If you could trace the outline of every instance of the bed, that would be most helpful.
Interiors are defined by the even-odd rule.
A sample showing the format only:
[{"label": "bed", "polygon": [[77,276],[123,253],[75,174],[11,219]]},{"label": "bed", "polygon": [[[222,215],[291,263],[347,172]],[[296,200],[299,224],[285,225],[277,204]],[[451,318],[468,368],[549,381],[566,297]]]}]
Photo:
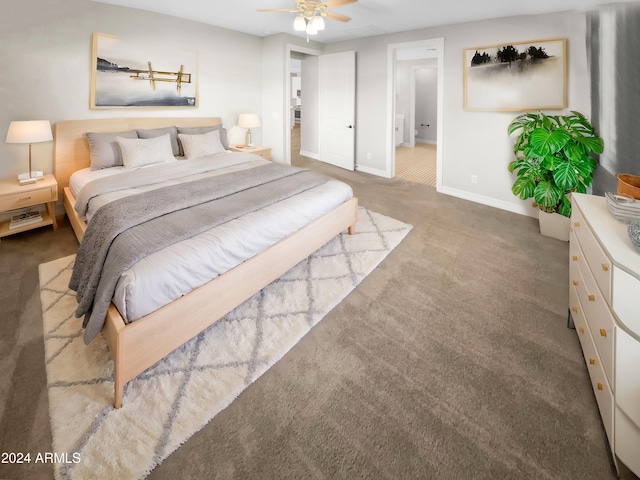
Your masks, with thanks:
[{"label": "bed", "polygon": [[[251,257],[185,294],[133,321],[127,321],[113,302],[109,304],[101,331],[111,353],[114,364],[114,408],[121,408],[125,384],[221,318],[227,313],[276,279],[338,234],[346,230],[353,234],[357,216],[357,199],[351,196],[295,231],[267,246]],[[91,164],[89,144],[85,132],[119,132],[138,129],[152,130],[179,125],[185,128],[194,128],[220,125],[220,119],[215,117],[177,118],[151,118],[101,119],[62,121],[54,125],[54,172],[63,196],[65,211],[80,243],[88,230],[85,218],[75,210],[76,199],[69,182],[73,173],[86,168]],[[224,154],[230,158],[236,154]]]}]

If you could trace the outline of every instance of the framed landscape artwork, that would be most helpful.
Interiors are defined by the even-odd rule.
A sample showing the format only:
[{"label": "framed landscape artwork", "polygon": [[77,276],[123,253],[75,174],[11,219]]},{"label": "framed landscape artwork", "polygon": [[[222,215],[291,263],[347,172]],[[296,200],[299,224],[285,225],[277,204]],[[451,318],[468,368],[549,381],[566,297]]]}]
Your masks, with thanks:
[{"label": "framed landscape artwork", "polygon": [[172,49],[165,44],[152,44],[133,39],[129,39],[94,32],[92,46],[91,90],[90,109],[140,107],[196,107],[198,103],[197,94],[197,78],[198,56],[196,51]]},{"label": "framed landscape artwork", "polygon": [[482,47],[468,48],[464,50],[464,110],[493,111],[516,111],[566,108],[566,38],[511,43]]}]

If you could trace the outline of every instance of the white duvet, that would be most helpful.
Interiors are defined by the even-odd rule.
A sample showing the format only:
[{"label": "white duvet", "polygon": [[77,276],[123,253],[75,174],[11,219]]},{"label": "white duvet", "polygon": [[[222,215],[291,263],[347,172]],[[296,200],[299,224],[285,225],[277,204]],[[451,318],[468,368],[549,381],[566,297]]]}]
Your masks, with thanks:
[{"label": "white duvet", "polygon": [[[351,187],[337,180],[330,181],[277,203],[221,225],[192,238],[178,243],[152,254],[140,261],[122,275],[117,285],[113,301],[126,322],[130,322],[140,318],[167,304],[264,250],[352,197]],[[70,188],[76,198],[84,185],[98,177],[118,173],[123,167],[92,171],[87,169],[74,173],[70,180]],[[226,158],[215,172],[221,174],[268,163],[255,155],[256,161],[246,162],[246,154],[220,154]],[[87,218],[91,216],[100,205],[126,195],[137,193],[137,189],[130,189],[104,195],[91,200]],[[170,181],[141,189],[155,188],[177,182]]]}]

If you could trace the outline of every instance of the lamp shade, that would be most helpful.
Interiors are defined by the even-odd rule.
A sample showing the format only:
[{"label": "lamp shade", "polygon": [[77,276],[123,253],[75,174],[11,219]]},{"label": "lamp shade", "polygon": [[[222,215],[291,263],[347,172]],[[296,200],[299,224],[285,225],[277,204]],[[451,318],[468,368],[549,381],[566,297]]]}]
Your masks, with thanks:
[{"label": "lamp shade", "polygon": [[32,121],[11,121],[6,138],[6,143],[22,143],[26,144],[50,141],[53,140],[52,132],[50,122],[47,120],[36,120]]},{"label": "lamp shade", "polygon": [[306,34],[310,35],[314,35],[318,34],[318,30],[315,24],[313,23],[315,23],[312,18],[307,24],[306,30]]},{"label": "lamp shade", "polygon": [[239,114],[238,126],[244,128],[256,128],[261,126],[260,118],[258,114]]},{"label": "lamp shade", "polygon": [[325,29],[325,24],[324,19],[321,15],[317,15],[313,17],[312,21],[313,25],[317,31],[320,31]]},{"label": "lamp shade", "polygon": [[307,23],[303,15],[297,15],[294,21],[294,30],[297,31],[305,31],[306,27],[306,23]]}]

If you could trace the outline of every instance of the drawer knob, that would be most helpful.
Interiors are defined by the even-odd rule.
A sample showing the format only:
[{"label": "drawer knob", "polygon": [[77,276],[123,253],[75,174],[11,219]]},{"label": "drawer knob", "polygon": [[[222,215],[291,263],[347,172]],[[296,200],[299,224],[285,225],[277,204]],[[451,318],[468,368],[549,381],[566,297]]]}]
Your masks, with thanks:
[{"label": "drawer knob", "polygon": [[591,294],[588,295],[588,300],[592,302],[596,301],[595,300],[595,295]]},{"label": "drawer knob", "polygon": [[576,227],[580,227],[580,222],[576,221],[575,223],[574,221],[574,226]]},{"label": "drawer knob", "polygon": [[572,283],[574,286],[578,286],[579,284],[578,280],[573,280]]},{"label": "drawer knob", "polygon": [[595,359],[591,358],[589,360],[589,364],[591,365],[595,365],[596,361],[595,363]]},{"label": "drawer knob", "polygon": [[599,381],[597,384],[597,389],[601,391],[603,390],[603,386]]},{"label": "drawer knob", "polygon": [[575,255],[572,257],[573,261],[577,261],[578,259],[579,258]]},{"label": "drawer knob", "polygon": [[574,306],[570,309],[575,313],[579,312],[578,311],[578,308],[575,306]]},{"label": "drawer knob", "polygon": [[20,199],[19,201],[23,201],[30,200],[31,198],[31,196],[27,197],[25,197]]},{"label": "drawer knob", "polygon": [[584,334],[585,331],[583,327],[579,327],[579,329],[578,329],[581,334]]},{"label": "drawer knob", "polygon": [[602,270],[605,271],[605,272],[609,270],[609,268],[608,264],[604,263],[600,266],[602,266]]},{"label": "drawer knob", "polygon": [[600,334],[602,337],[606,337],[607,335],[606,329],[600,329]]}]

